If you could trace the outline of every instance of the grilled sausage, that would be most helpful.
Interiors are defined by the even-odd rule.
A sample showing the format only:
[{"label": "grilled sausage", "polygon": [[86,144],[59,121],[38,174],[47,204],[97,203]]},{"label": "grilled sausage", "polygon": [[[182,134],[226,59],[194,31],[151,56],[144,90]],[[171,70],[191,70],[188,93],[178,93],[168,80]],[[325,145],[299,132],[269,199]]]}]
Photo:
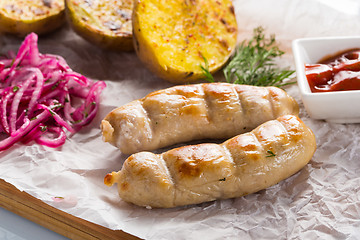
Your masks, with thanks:
[{"label": "grilled sausage", "polygon": [[314,154],[316,147],[315,137],[313,133],[298,117],[291,115],[286,115],[262,124],[252,131],[232,138],[221,144],[207,144],[191,145],[173,149],[161,154],[154,154],[150,152],[140,152],[132,155],[125,161],[121,171],[107,174],[104,180],[105,184],[110,186],[117,182],[120,197],[125,201],[141,206],[145,206],[166,208],[191,204],[195,204],[220,199],[233,198],[256,192],[278,183],[294,174],[306,165]]},{"label": "grilled sausage", "polygon": [[112,144],[120,149],[124,154],[130,154],[140,151],[148,151],[179,143],[202,139],[226,139],[251,130],[265,122],[287,114],[297,115],[299,110],[297,102],[284,91],[275,87],[260,87],[223,83],[210,83],[206,84],[183,85],[153,92],[141,99],[133,101],[110,112],[101,123],[101,127],[104,141]]}]

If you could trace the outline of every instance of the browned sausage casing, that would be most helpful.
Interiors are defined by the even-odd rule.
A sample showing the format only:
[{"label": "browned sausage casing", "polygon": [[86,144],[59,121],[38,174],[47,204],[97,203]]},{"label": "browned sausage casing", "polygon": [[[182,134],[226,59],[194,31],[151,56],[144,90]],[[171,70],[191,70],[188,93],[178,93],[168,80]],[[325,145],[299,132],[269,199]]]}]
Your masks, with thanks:
[{"label": "browned sausage casing", "polygon": [[141,99],[133,101],[110,112],[101,123],[101,127],[104,141],[108,142],[119,148],[124,154],[131,154],[139,151],[152,150],[179,143],[202,139],[226,139],[251,130],[265,122],[287,114],[298,115],[299,109],[297,102],[280,88],[272,87],[261,87],[222,83],[210,83],[206,84],[182,85],[154,92]]}]

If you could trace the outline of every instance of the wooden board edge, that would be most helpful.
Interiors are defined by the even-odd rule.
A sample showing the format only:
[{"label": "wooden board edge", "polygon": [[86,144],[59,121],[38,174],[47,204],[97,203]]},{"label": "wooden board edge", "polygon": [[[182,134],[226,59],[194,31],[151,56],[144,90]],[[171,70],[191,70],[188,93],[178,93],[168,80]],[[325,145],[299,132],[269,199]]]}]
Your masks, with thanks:
[{"label": "wooden board edge", "polygon": [[25,192],[24,193],[2,179],[0,179],[0,206],[14,213],[53,231],[66,237],[72,239],[77,240],[90,239],[88,240],[97,239],[110,239],[138,240],[141,239],[137,237],[120,230],[112,230],[86,220],[79,218],[55,208],[49,205]]}]

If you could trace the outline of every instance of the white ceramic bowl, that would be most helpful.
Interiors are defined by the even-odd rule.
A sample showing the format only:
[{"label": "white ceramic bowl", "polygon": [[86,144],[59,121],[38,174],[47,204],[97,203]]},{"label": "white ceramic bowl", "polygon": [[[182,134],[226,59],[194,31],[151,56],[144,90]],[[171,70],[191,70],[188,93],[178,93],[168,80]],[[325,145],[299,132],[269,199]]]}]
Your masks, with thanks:
[{"label": "white ceramic bowl", "polygon": [[316,119],[323,119],[330,122],[341,123],[360,123],[360,90],[315,93],[311,92],[305,73],[305,69],[304,64],[309,63],[316,63],[323,58],[327,56],[336,54],[343,51],[355,48],[360,48],[360,37],[335,37],[309,38],[297,39],[292,42],[292,48],[296,66],[297,80],[300,91],[305,108],[310,117]]}]

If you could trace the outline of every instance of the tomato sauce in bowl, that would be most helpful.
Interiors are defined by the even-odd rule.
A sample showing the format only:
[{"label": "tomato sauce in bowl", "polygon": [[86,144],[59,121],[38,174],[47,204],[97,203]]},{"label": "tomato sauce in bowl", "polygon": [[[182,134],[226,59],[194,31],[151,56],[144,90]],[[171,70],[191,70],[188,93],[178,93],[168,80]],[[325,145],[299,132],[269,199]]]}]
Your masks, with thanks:
[{"label": "tomato sauce in bowl", "polygon": [[305,72],[310,88],[312,92],[326,92],[337,91],[360,90],[360,49],[350,49],[339,53],[325,58],[319,61],[319,63],[313,64],[305,64]]}]

